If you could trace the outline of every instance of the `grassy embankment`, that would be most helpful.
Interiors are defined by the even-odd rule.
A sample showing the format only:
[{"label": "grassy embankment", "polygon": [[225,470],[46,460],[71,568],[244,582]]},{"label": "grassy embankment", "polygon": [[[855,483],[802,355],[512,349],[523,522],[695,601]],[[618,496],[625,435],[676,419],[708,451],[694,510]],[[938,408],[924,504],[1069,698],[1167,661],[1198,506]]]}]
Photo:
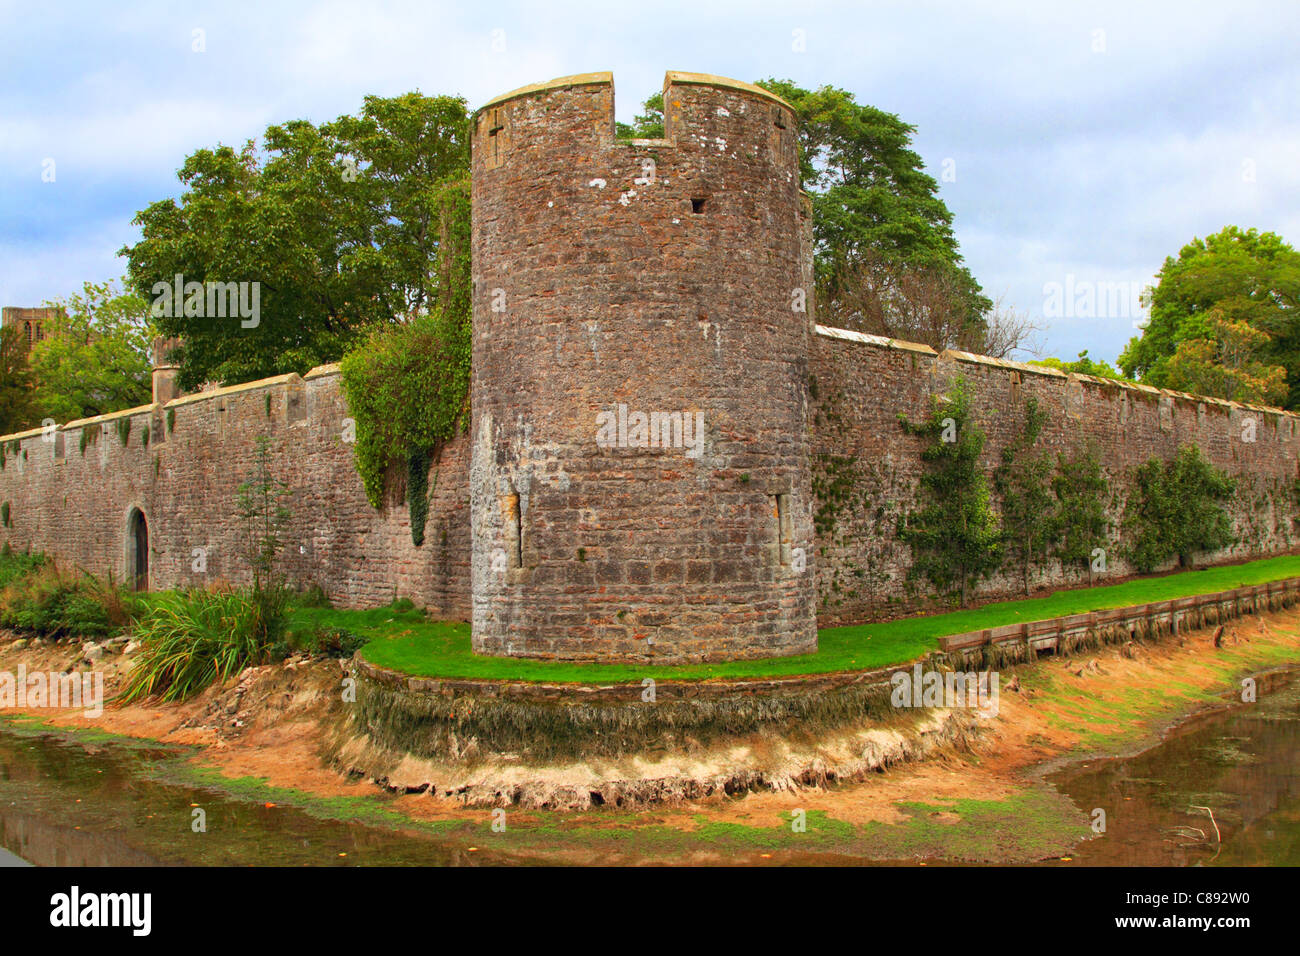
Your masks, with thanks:
[{"label": "grassy embankment", "polygon": [[[884,622],[819,630],[819,649],[815,654],[713,664],[654,667],[657,679],[687,679],[773,677],[880,668],[909,661],[937,648],[938,637],[1015,623],[1174,599],[1300,576],[1300,556],[1283,556],[1243,564],[1133,580],[1117,585],[1062,591],[1043,597],[991,604],[963,611]],[[310,621],[319,626],[340,628],[370,639],[360,653],[370,663],[418,676],[569,682],[638,682],[646,676],[646,665],[576,664],[474,656],[471,652],[469,624],[427,621],[419,611],[305,609],[295,612],[295,619]]]}]

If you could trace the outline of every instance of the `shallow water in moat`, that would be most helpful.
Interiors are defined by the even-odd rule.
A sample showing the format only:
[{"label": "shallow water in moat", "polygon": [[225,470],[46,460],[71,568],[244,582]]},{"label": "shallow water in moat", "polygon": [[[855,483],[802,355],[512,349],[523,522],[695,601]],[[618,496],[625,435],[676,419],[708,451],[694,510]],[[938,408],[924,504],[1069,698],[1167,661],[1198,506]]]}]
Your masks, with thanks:
[{"label": "shallow water in moat", "polygon": [[1132,757],[1089,761],[1048,777],[1055,786],[1089,814],[1095,808],[1106,810],[1105,833],[1076,847],[1072,862],[1087,865],[1300,865],[1300,673],[1294,670],[1258,678],[1258,701],[1196,716],[1178,726],[1161,744]]},{"label": "shallow water in moat", "polygon": [[[492,863],[492,854],[450,846],[427,834],[407,833],[361,823],[320,819],[300,809],[241,799],[212,790],[166,781],[166,764],[180,760],[177,751],[113,742],[88,746],[52,735],[31,736],[14,732],[0,721],[0,847],[36,865],[444,865]],[[206,832],[193,832],[193,811],[197,807],[206,813]]]},{"label": "shallow water in moat", "polygon": [[[186,751],[121,741],[88,744],[49,734],[32,734],[0,721],[0,865],[28,862],[40,865],[474,865],[547,863],[552,852],[571,860],[586,856],[581,846],[565,846],[563,833],[554,833],[551,850],[507,855],[467,843],[466,835],[395,829],[360,821],[324,819],[293,806],[278,806],[175,780]],[[1079,845],[1071,856],[1074,865],[1300,865],[1300,671],[1261,678],[1259,702],[1201,715],[1182,724],[1159,745],[1134,757],[1090,761],[1056,773],[1048,779],[1083,810],[1106,809],[1106,834]],[[822,854],[813,856],[777,850],[768,863],[860,862]],[[207,833],[192,832],[195,806],[206,812]],[[621,860],[636,861],[636,837],[619,846]]]}]

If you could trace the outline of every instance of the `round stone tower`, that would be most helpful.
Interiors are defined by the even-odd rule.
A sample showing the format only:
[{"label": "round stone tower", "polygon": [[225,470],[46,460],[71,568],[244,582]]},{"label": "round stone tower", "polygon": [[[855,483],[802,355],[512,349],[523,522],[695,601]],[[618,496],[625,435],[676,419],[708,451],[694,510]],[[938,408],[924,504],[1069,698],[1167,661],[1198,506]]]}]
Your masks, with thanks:
[{"label": "round stone tower", "polygon": [[665,140],[616,141],[611,74],[569,76],[502,95],[476,112],[473,145],[474,331],[472,401],[473,646],[477,653],[577,660],[688,662],[805,653],[816,649],[806,372],[812,300],[806,212],[797,175],[794,112],[784,101],[753,85],[713,76],[670,72],[664,86]]}]

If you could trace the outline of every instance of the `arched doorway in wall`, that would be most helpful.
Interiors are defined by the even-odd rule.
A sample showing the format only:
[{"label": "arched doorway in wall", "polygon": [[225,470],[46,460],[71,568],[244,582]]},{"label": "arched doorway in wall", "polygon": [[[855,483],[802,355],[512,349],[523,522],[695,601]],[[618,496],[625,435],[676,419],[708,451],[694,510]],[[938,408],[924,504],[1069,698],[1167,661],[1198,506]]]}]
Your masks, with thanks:
[{"label": "arched doorway in wall", "polygon": [[149,542],[147,521],[141,510],[133,507],[128,518],[127,539],[127,561],[126,574],[134,590],[143,591],[148,589]]}]

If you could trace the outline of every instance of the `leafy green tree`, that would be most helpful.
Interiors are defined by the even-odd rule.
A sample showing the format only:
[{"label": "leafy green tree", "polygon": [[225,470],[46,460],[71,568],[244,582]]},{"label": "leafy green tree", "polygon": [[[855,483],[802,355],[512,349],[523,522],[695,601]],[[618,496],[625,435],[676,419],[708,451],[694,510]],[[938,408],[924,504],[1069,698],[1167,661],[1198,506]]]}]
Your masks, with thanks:
[{"label": "leafy green tree", "polygon": [[920,482],[924,505],[907,515],[899,536],[912,547],[913,561],[908,577],[924,577],[943,594],[958,593],[961,605],[966,607],[971,589],[982,578],[994,573],[1001,562],[1001,532],[990,502],[988,482],[979,463],[986,436],[972,417],[970,393],[964,381],[957,379],[946,396],[934,396],[928,418],[915,424],[900,415],[902,430],[927,441],[920,455],[925,467]]},{"label": "leafy green tree", "polygon": [[1054,461],[1049,453],[1036,447],[1048,416],[1032,395],[1025,401],[1023,430],[1001,451],[1001,462],[994,474],[994,486],[1002,501],[1001,517],[1005,560],[1020,573],[1025,595],[1030,593],[1031,569],[1046,558],[1053,527],[1051,475]]},{"label": "leafy green tree", "polygon": [[1077,360],[1067,362],[1057,357],[1049,357],[1039,360],[1031,360],[1028,364],[1053,368],[1066,373],[1082,374],[1100,378],[1123,379],[1125,375],[1106,362],[1091,359],[1086,349],[1078,353]]},{"label": "leafy green tree", "polygon": [[36,385],[33,399],[38,416],[62,422],[109,413],[146,404],[152,400],[152,343],[154,335],[148,316],[148,304],[141,296],[121,292],[114,283],[85,283],[82,292],[49,304],[59,307],[56,315],[43,323],[45,337],[31,346],[29,362]]},{"label": "leafy green tree", "polygon": [[1271,340],[1268,334],[1243,322],[1229,321],[1216,306],[1207,314],[1206,321],[1209,336],[1183,339],[1164,365],[1165,383],[1168,388],[1251,404],[1276,405],[1286,400],[1288,394],[1286,368],[1268,364],[1262,357],[1271,351]]},{"label": "leafy green tree", "polygon": [[1177,556],[1180,567],[1192,567],[1195,554],[1224,548],[1234,541],[1230,518],[1223,506],[1235,493],[1236,482],[1209,463],[1195,445],[1183,446],[1173,461],[1148,460],[1136,469],[1124,519],[1129,558],[1140,571],[1149,572]]},{"label": "leafy green tree", "polygon": [[299,120],[267,128],[261,154],[250,141],[240,152],[225,146],[200,150],[187,158],[178,175],[187,188],[180,198],[155,202],[137,215],[143,239],[124,250],[135,290],[150,298],[181,275],[185,282],[257,283],[259,312],[255,323],[206,315],[157,315],[155,320],[162,334],[182,339],[180,385],[190,390],[209,380],[231,384],[336,361],[373,326],[393,324],[435,308],[440,300],[469,292],[449,289],[449,283],[469,281],[440,251],[446,235],[448,195],[463,192],[468,179],[470,126],[464,99],[408,93],[394,98],[367,97],[361,113],[318,126]]},{"label": "leafy green tree", "polygon": [[[812,200],[819,307],[839,325],[884,334],[899,334],[943,348],[954,346],[983,352],[992,304],[963,263],[952,227],[952,214],[938,194],[938,183],[924,170],[921,158],[910,146],[916,129],[895,115],[856,102],[853,93],[827,85],[811,91],[788,80],[768,79],[757,84],[787,101],[796,111],[800,182]],[[665,130],[662,93],[648,97],[633,124],[616,124],[619,138],[662,138]],[[992,350],[1004,355],[1014,347],[995,343]],[[1022,338],[1030,330],[1018,327],[1014,338]],[[1018,317],[1000,316],[1014,327]]]},{"label": "leafy green tree", "polygon": [[662,93],[656,93],[643,102],[643,112],[634,117],[634,124],[616,123],[616,135],[621,139],[663,139],[665,131]]},{"label": "leafy green tree", "polygon": [[413,543],[422,545],[427,508],[427,475],[442,446],[466,420],[471,361],[471,205],[468,181],[461,178],[438,191],[438,266],[441,278],[425,308],[406,324],[375,326],[341,361],[342,382],[356,426],[355,459],[367,496],[373,507],[382,508],[386,478],[393,466],[405,461]]},{"label": "leafy green tree", "polygon": [[769,79],[758,84],[786,100],[795,109],[801,186],[812,198],[818,291],[822,301],[834,301],[846,291],[848,273],[875,258],[946,276],[954,286],[954,304],[966,324],[981,327],[992,304],[963,263],[952,227],[953,215],[938,194],[938,185],[910,144],[916,128],[897,116],[857,102],[852,92],[828,86],[809,91],[788,80]]},{"label": "leafy green tree", "polygon": [[[1218,233],[1186,244],[1176,257],[1167,257],[1147,298],[1151,316],[1140,337],[1131,340],[1118,361],[1125,374],[1159,387],[1169,387],[1171,362],[1182,342],[1192,340],[1215,341],[1213,315],[1232,323],[1243,323],[1269,337],[1257,356],[1263,365],[1285,368],[1288,391],[1285,408],[1300,408],[1300,269],[1300,254],[1274,233],[1228,226]],[[1197,357],[1214,361],[1214,355]]]},{"label": "leafy green tree", "polygon": [[1099,455],[1095,446],[1089,444],[1075,447],[1069,456],[1058,455],[1056,473],[1052,480],[1054,499],[1051,530],[1052,552],[1068,575],[1069,570],[1086,571],[1090,586],[1093,582],[1093,554],[1096,548],[1106,548],[1108,526],[1106,508],[1107,482],[1102,472]]},{"label": "leafy green tree", "polygon": [[16,326],[0,327],[0,434],[8,434],[24,430],[35,425],[38,420],[34,398],[34,381],[28,360],[28,347],[22,331]]}]

